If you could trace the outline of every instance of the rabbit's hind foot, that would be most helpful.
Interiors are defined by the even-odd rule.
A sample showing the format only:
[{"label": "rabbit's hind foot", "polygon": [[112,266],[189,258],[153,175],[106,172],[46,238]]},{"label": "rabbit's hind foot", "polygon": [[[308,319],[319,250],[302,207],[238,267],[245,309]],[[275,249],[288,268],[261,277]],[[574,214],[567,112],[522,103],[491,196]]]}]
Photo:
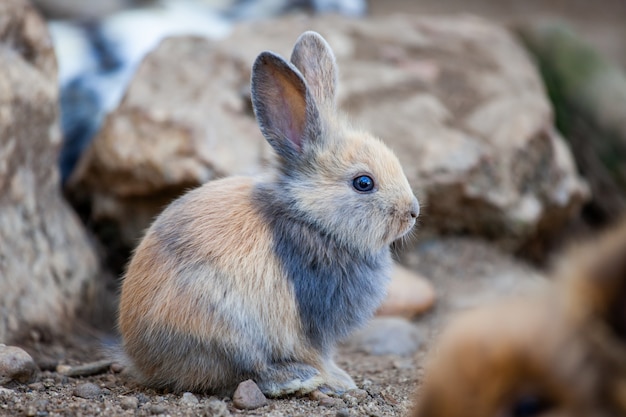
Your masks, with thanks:
[{"label": "rabbit's hind foot", "polygon": [[279,397],[294,394],[303,395],[315,390],[324,382],[319,370],[309,365],[302,363],[285,363],[283,364],[273,364],[269,366],[255,378],[257,385],[264,394],[269,397]]}]

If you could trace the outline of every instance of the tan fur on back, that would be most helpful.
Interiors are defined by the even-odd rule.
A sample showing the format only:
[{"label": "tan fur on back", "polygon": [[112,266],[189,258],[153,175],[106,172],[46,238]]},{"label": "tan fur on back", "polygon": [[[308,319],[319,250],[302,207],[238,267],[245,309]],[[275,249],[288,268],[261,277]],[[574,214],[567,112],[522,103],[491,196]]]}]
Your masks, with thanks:
[{"label": "tan fur on back", "polygon": [[[272,250],[272,238],[267,227],[252,206],[250,196],[254,180],[244,177],[234,177],[211,182],[189,193],[184,198],[184,210],[166,211],[150,229],[129,266],[123,285],[120,309],[120,328],[130,345],[137,332],[145,332],[145,326],[154,326],[210,340],[217,334],[228,344],[235,346],[241,343],[241,333],[235,331],[231,323],[220,319],[220,313],[245,327],[254,326],[259,338],[265,338],[276,350],[276,354],[307,358],[309,354],[298,341],[302,338],[293,289],[282,276]],[[160,233],[161,229],[174,230],[196,246],[188,249],[201,267],[194,273],[175,279],[177,267],[183,262],[190,263],[188,259],[177,259],[167,252],[167,238]]]}]

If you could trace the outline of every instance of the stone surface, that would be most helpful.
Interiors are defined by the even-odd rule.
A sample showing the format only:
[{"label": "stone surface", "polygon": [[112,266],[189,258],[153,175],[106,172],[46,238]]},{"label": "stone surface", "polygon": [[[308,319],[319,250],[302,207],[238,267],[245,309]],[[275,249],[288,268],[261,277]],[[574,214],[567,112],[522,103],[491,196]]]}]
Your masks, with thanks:
[{"label": "stone surface", "polygon": [[375,355],[388,355],[409,356],[415,354],[425,340],[425,334],[408,320],[398,317],[376,317],[366,327],[356,332],[350,336],[346,343],[347,343],[356,350]]},{"label": "stone surface", "polygon": [[349,397],[353,398],[358,402],[356,403],[361,403],[368,399],[369,395],[366,390],[356,388],[358,389],[353,389],[346,392],[342,397],[344,400]]},{"label": "stone surface", "polygon": [[210,399],[203,407],[210,416],[217,417],[230,417],[231,414],[226,403],[217,399]]},{"label": "stone surface", "polygon": [[93,383],[89,382],[85,382],[80,384],[76,386],[73,392],[75,396],[87,399],[94,399],[99,397],[102,393],[102,389],[97,385]]},{"label": "stone surface", "polygon": [[109,0],[104,2],[93,0],[33,0],[33,4],[48,18],[59,19],[94,20],[118,11],[130,5],[138,2],[131,0]]},{"label": "stone surface", "polygon": [[548,282],[545,275],[529,264],[506,253],[500,248],[485,240],[471,237],[425,237],[412,249],[404,253],[401,260],[411,269],[419,271],[429,277],[438,295],[438,299],[431,312],[415,323],[419,328],[428,332],[437,331],[453,316],[461,312],[499,299],[506,296],[531,293],[542,290]]},{"label": "stone surface", "polygon": [[136,396],[121,396],[120,399],[120,404],[123,409],[128,410],[134,410],[138,408],[139,402]]},{"label": "stone surface", "polygon": [[249,75],[253,59],[264,49],[288,56],[296,38],[306,29],[319,30],[335,51],[340,71],[339,104],[356,123],[378,135],[397,152],[412,185],[423,204],[422,226],[442,232],[467,232],[495,239],[508,250],[516,250],[555,232],[579,210],[588,190],[578,176],[568,148],[553,127],[552,112],[536,70],[522,49],[505,29],[474,17],[441,18],[401,16],[352,20],[335,17],[313,18],[298,16],[277,20],[249,23],[239,26],[230,37],[213,45],[196,39],[172,39],[165,42],[143,62],[121,106],[110,115],[70,183],[71,190],[91,202],[91,222],[107,224],[109,235],[116,235],[131,248],[156,213],[175,196],[190,187],[224,175],[257,172],[268,157],[268,148],[255,123],[249,101]]},{"label": "stone surface", "polygon": [[147,403],[143,406],[152,414],[159,415],[165,414],[167,411],[165,404],[157,403],[155,404]]},{"label": "stone surface", "polygon": [[428,280],[421,275],[395,263],[391,280],[386,298],[377,311],[377,315],[384,316],[399,316],[411,318],[428,310],[432,307],[436,299],[435,292],[433,287]]},{"label": "stone surface", "polygon": [[44,23],[25,0],[5,0],[0,3],[0,249],[0,341],[23,337],[33,326],[58,331],[71,321],[77,309],[89,298],[97,270],[96,257],[78,219],[63,199],[60,191],[57,161],[61,139],[58,121],[58,93],[56,81],[56,64],[51,42]]},{"label": "stone surface", "polygon": [[180,404],[188,407],[192,407],[195,406],[199,404],[199,400],[197,398],[193,393],[189,392],[184,392],[180,400]]},{"label": "stone surface", "polygon": [[37,367],[32,357],[27,352],[20,348],[15,346],[7,346],[3,344],[0,344],[0,386],[12,382],[25,383],[29,383],[33,381],[37,374]]},{"label": "stone surface", "polygon": [[577,33],[561,21],[539,20],[519,27],[519,33],[538,63],[554,105],[557,125],[568,141],[581,172],[589,182],[593,197],[585,212],[595,221],[607,223],[618,221],[626,210],[626,122],[626,72],[585,42],[587,33]]},{"label": "stone surface", "polygon": [[342,408],[346,406],[345,402],[341,398],[332,397],[319,390],[315,390],[309,393],[309,398],[314,401],[317,401],[319,406],[324,407]]},{"label": "stone surface", "polygon": [[157,213],[173,198],[187,189],[212,179],[236,173],[250,173],[258,171],[269,149],[259,132],[251,113],[251,106],[241,91],[248,88],[251,62],[244,62],[233,58],[205,40],[197,38],[177,38],[164,41],[141,65],[120,107],[108,116],[101,131],[85,154],[68,185],[75,200],[90,199],[92,222],[108,225],[110,232],[126,246],[132,248],[143,231]]},{"label": "stone surface", "polygon": [[246,380],[239,384],[233,395],[233,404],[236,408],[246,410],[251,410],[259,408],[267,404],[267,400],[254,381],[250,380]]},{"label": "stone surface", "polygon": [[219,46],[245,62],[251,62],[260,51],[269,49],[288,57],[295,38],[305,30],[316,30],[324,36],[335,51],[340,71],[339,104],[357,124],[379,136],[396,151],[413,187],[423,203],[422,226],[446,232],[466,232],[490,237],[509,250],[517,250],[532,241],[558,231],[568,219],[577,214],[588,193],[587,185],[579,178],[569,149],[553,127],[553,114],[538,73],[523,49],[505,29],[481,19],[470,17],[422,17],[399,15],[393,17],[359,20],[335,18],[313,19],[300,17],[241,26]]}]

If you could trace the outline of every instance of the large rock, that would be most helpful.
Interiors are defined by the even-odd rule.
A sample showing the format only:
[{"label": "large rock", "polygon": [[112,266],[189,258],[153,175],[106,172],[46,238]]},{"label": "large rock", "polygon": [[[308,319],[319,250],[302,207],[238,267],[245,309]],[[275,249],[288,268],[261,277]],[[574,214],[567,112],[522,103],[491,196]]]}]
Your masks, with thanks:
[{"label": "large rock", "polygon": [[61,140],[58,122],[56,66],[52,45],[44,23],[24,0],[3,0],[0,4],[0,342],[22,336],[32,325],[57,331],[73,317],[97,271],[97,260],[79,221],[61,196],[57,164],[58,152]]},{"label": "large rock", "polygon": [[375,314],[382,316],[399,316],[408,318],[412,318],[427,311],[432,307],[436,300],[435,290],[429,280],[414,271],[395,264],[391,276],[391,280],[387,289],[387,295],[384,301]]},{"label": "large rock", "polygon": [[616,222],[626,211],[626,72],[585,42],[583,36],[559,20],[532,21],[519,27],[519,31],[528,48],[534,55],[539,65],[555,108],[557,125],[569,143],[581,172],[590,183],[593,199],[585,210],[591,220],[603,223]]},{"label": "large rock", "polygon": [[213,46],[199,40],[181,39],[167,41],[145,60],[119,109],[109,117],[70,186],[93,200],[93,220],[113,220],[130,246],[167,201],[182,190],[218,176],[258,171],[268,149],[255,124],[249,105],[249,69],[256,55],[266,48],[287,56],[298,34],[311,28],[323,34],[336,52],[340,70],[339,103],[358,124],[380,136],[398,153],[413,187],[424,203],[422,225],[439,231],[475,233],[499,240],[508,250],[517,250],[536,239],[557,231],[579,209],[588,191],[578,176],[569,151],[553,127],[551,109],[536,70],[506,30],[472,17],[438,18],[399,16],[388,18],[352,20],[335,17],[313,18],[299,17],[241,25],[231,37]]},{"label": "large rock", "polygon": [[294,18],[277,22],[263,22],[239,27],[220,47],[235,57],[250,63],[261,50],[269,49],[288,55],[294,38],[306,29],[316,30],[326,37],[336,53],[340,71],[339,96],[340,105],[358,124],[378,135],[396,151],[415,190],[425,204],[422,219],[423,226],[446,232],[467,232],[495,239],[508,250],[516,250],[557,231],[579,210],[588,193],[587,187],[579,177],[570,152],[553,126],[553,114],[539,75],[523,49],[505,29],[478,18],[468,17],[421,17],[403,16],[363,20]]},{"label": "large rock", "polygon": [[95,0],[32,0],[32,2],[46,17],[54,19],[67,19],[86,20],[99,18],[118,11],[130,5],[136,5],[137,1],[125,0],[108,0],[104,2]]},{"label": "large rock", "polygon": [[248,87],[251,62],[243,62],[220,50],[207,41],[199,38],[173,38],[165,41],[143,61],[120,107],[109,115],[101,131],[87,151],[69,182],[73,198],[78,200],[87,197],[90,201],[93,222],[107,225],[109,234],[117,237],[128,247],[132,247],[154,216],[173,198],[187,189],[209,180],[235,173],[256,173],[269,149],[258,130],[245,92]]}]

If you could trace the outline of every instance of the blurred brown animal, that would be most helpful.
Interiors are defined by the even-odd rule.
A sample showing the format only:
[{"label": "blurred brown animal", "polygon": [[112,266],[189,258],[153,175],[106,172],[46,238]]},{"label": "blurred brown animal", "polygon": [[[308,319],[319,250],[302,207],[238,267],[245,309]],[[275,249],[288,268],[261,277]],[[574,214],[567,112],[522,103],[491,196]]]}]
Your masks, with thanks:
[{"label": "blurred brown animal", "polygon": [[534,296],[512,298],[468,312],[457,318],[444,332],[431,353],[423,384],[418,390],[413,417],[473,417],[626,416],[626,220],[620,226],[596,240],[575,248],[556,270],[554,284]]}]

